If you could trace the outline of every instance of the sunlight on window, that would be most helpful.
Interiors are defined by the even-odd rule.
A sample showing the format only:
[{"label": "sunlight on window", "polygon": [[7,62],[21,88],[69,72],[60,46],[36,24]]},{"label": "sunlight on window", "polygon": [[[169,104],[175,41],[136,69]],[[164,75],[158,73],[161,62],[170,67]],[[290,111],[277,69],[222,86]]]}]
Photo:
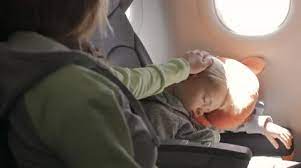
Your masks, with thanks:
[{"label": "sunlight on window", "polygon": [[278,30],[280,25],[285,21],[289,12],[290,6],[290,0],[215,0],[215,5],[217,13],[219,17],[223,24],[235,33],[240,35],[253,36],[259,36],[268,34]]}]

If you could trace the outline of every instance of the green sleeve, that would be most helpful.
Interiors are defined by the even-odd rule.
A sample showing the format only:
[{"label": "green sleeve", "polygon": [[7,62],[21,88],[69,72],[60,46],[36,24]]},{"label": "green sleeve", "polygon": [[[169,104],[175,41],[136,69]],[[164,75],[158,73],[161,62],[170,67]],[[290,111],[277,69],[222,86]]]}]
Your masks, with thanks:
[{"label": "green sleeve", "polygon": [[142,99],[160,93],[167,87],[173,84],[180,82],[184,80],[189,76],[190,68],[189,63],[185,60],[181,58],[173,59],[165,64],[159,65],[150,65],[144,68],[135,68],[133,69],[118,67],[111,68],[111,72],[130,90],[137,99]]},{"label": "green sleeve", "polygon": [[52,151],[71,168],[95,168],[99,167],[126,168],[140,168],[133,158],[133,151],[132,140],[124,116],[122,112],[123,106],[121,102],[121,95],[118,89],[107,79],[100,75],[80,67],[71,65],[51,75],[37,87],[28,92],[25,97],[26,107],[32,119],[35,128],[40,138],[49,148]]}]

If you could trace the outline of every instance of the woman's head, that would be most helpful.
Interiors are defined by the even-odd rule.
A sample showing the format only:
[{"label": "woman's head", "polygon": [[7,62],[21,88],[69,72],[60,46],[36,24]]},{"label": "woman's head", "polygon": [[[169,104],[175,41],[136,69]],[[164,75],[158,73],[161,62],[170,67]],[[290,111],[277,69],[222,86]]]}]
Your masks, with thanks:
[{"label": "woman's head", "polygon": [[3,33],[10,34],[17,31],[34,31],[46,36],[59,40],[72,39],[78,40],[87,38],[93,31],[97,24],[101,25],[102,29],[105,29],[106,25],[108,24],[107,19],[108,0],[25,0],[7,0],[0,8],[1,32]]},{"label": "woman's head", "polygon": [[191,112],[195,115],[200,116],[206,113],[217,109],[221,107],[225,100],[227,93],[227,88],[226,81],[225,72],[222,61],[214,57],[213,58],[213,64],[208,68],[204,71],[196,75],[192,75],[186,80],[176,85],[176,94],[182,102],[184,106],[187,110]]}]

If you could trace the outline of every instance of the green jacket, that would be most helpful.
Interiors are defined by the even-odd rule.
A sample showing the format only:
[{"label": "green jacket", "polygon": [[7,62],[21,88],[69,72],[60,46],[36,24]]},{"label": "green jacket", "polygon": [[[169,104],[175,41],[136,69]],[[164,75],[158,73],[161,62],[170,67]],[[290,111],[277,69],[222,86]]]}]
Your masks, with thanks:
[{"label": "green jacket", "polygon": [[[46,148],[50,151],[49,155],[55,155],[60,162],[67,167],[78,168],[100,167],[133,168],[140,167],[133,158],[134,155],[131,136],[122,109],[127,107],[128,103],[123,101],[122,96],[118,87],[105,77],[95,72],[76,65],[70,65],[61,69],[50,75],[36,86],[28,91],[24,96],[24,105],[28,114],[30,124],[33,128],[35,133]],[[111,67],[110,70],[133,94],[138,99],[144,98],[162,92],[167,86],[181,81],[187,78],[189,73],[189,65],[184,59],[174,59],[163,65],[152,65],[145,68],[140,68],[132,69],[116,67]],[[24,52],[37,52],[70,51],[68,48],[54,41],[35,33],[25,32],[20,32],[11,37],[5,45],[12,49]],[[15,151],[15,156],[18,158],[20,151]],[[30,143],[23,139],[24,143]],[[28,166],[36,162],[34,162],[27,165]]]}]

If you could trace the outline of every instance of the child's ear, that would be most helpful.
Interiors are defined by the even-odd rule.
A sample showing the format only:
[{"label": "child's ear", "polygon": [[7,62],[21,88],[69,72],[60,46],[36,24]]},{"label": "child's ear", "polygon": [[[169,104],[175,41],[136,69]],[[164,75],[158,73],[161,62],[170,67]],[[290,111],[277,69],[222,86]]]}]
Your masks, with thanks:
[{"label": "child's ear", "polygon": [[266,63],[263,57],[259,57],[251,56],[252,57],[247,57],[239,61],[251,69],[251,71],[252,71],[257,75],[258,75],[264,70]]}]

